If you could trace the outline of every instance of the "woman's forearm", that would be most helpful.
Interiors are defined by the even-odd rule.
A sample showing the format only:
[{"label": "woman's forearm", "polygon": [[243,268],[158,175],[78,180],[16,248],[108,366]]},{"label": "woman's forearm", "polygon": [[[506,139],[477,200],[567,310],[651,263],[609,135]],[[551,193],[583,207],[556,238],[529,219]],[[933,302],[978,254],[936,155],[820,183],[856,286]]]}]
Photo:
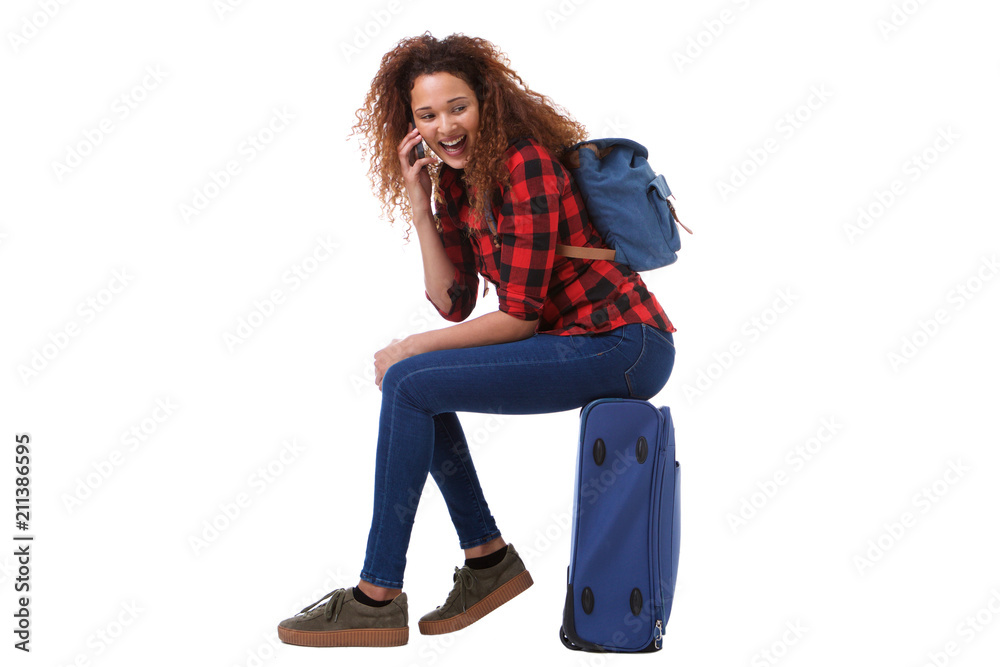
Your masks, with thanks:
[{"label": "woman's forearm", "polygon": [[452,300],[448,293],[454,280],[455,266],[447,255],[440,237],[436,229],[435,222],[431,213],[427,211],[413,211],[413,223],[418,235],[423,263],[426,290],[433,303],[441,310],[446,312],[452,307]]},{"label": "woman's forearm", "polygon": [[435,350],[480,346],[515,341],[530,337],[534,333],[538,320],[531,321],[518,319],[502,311],[496,311],[442,329],[432,330],[410,335],[405,340],[409,353],[413,355]]}]

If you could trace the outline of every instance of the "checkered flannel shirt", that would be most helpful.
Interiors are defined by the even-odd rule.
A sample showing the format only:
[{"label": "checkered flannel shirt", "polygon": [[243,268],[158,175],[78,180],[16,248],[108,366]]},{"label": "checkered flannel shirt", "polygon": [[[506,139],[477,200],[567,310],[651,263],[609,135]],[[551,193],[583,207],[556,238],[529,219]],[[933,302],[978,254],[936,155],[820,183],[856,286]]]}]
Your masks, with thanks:
[{"label": "checkered flannel shirt", "polygon": [[643,322],[670,333],[676,331],[655,296],[648,290],[639,274],[621,263],[605,260],[587,260],[556,255],[556,243],[608,248],[589,219],[580,192],[570,173],[550,151],[530,136],[512,139],[503,157],[510,174],[510,187],[497,188],[485,231],[477,235],[470,230],[470,207],[461,172],[441,163],[434,218],[446,253],[455,268],[453,283],[448,291],[452,303],[446,312],[434,306],[447,321],[460,322],[467,318],[476,305],[480,273],[485,278],[483,296],[487,293],[489,282],[496,287],[500,310],[521,320],[537,320],[536,333],[564,335],[607,332],[629,323]]}]

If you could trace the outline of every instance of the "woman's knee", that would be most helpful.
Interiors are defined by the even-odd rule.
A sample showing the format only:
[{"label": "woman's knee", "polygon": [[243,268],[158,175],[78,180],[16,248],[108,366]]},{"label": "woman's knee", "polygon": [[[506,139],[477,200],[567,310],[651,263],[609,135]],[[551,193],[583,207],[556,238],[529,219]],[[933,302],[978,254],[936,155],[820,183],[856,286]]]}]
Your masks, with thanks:
[{"label": "woman's knee", "polygon": [[405,365],[406,359],[393,363],[385,372],[382,379],[382,390],[384,395],[387,390],[393,390],[397,388],[402,380],[408,375]]},{"label": "woman's knee", "polygon": [[382,383],[382,392],[385,396],[387,391],[393,394],[400,392],[404,392],[414,383],[417,373],[424,365],[418,355],[400,360],[394,363],[388,368],[383,376]]}]

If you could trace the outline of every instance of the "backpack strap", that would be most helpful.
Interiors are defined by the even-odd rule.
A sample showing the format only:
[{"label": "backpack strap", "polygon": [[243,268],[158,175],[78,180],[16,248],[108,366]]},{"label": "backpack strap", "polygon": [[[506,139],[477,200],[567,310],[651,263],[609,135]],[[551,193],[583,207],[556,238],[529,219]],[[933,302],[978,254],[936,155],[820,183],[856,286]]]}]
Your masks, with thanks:
[{"label": "backpack strap", "polygon": [[608,248],[585,247],[556,244],[556,254],[569,257],[573,257],[585,259],[593,259],[615,261],[616,250]]},{"label": "backpack strap", "polygon": [[581,142],[580,144],[567,150],[560,161],[566,166],[572,169],[580,169],[580,162],[579,151],[585,148],[594,152],[598,159],[603,159],[614,147],[609,145],[600,150],[595,144]]}]

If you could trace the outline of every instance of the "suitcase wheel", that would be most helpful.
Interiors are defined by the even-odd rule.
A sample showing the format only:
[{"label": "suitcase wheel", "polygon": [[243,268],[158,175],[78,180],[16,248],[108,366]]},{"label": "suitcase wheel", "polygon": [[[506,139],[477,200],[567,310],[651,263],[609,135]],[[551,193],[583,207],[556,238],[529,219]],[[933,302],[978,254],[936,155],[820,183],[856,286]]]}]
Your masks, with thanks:
[{"label": "suitcase wheel", "polygon": [[564,627],[560,626],[559,633],[560,639],[564,646],[569,649],[574,650],[582,650],[581,647],[574,645],[565,633],[563,628]]}]

